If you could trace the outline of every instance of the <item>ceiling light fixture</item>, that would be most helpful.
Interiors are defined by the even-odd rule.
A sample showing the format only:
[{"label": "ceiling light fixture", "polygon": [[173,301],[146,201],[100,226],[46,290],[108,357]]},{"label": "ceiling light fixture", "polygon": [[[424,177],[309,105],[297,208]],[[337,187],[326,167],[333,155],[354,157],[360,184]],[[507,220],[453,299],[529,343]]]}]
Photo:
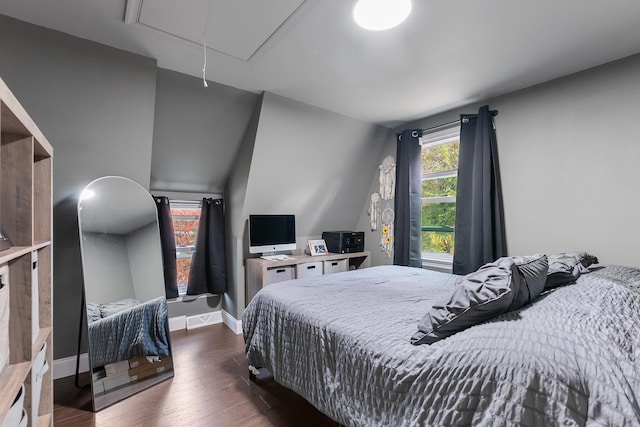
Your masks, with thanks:
[{"label": "ceiling light fixture", "polygon": [[354,19],[358,25],[368,30],[377,31],[386,30],[397,26],[407,18],[411,10],[411,0],[359,0],[353,10]]}]

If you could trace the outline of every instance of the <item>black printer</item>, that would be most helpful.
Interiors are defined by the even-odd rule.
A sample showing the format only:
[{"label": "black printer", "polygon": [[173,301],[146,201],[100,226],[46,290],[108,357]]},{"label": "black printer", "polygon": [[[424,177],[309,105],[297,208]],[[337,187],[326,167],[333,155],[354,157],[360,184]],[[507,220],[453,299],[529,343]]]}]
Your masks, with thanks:
[{"label": "black printer", "polygon": [[349,253],[364,252],[364,232],[344,231],[328,231],[322,233],[322,239],[325,241],[328,251],[332,253]]}]

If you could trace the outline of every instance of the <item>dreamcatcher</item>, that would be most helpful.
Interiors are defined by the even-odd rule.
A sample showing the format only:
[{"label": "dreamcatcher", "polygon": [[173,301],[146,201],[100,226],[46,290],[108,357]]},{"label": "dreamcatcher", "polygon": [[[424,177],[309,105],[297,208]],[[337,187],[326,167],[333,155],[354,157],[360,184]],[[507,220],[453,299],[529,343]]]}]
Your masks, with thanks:
[{"label": "dreamcatcher", "polygon": [[379,192],[372,194],[370,206],[368,212],[370,216],[371,230],[375,232],[378,228],[378,222],[381,221],[380,249],[390,257],[393,251],[393,227],[394,219],[393,202],[395,194],[395,163],[393,157],[386,156],[379,167],[380,173],[379,184]]}]

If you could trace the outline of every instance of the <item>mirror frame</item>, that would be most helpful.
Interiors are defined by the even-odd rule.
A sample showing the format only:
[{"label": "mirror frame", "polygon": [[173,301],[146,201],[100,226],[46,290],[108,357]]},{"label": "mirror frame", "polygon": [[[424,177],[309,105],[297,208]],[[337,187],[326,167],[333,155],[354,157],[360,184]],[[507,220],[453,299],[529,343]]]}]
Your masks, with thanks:
[{"label": "mirror frame", "polygon": [[[102,378],[95,378],[94,370],[100,367],[92,366],[92,347],[96,347],[89,341],[89,331],[86,295],[87,283],[95,278],[88,274],[87,249],[84,233],[101,233],[105,237],[119,234],[108,232],[118,226],[117,221],[112,221],[116,216],[118,221],[128,218],[121,208],[118,213],[113,211],[107,216],[113,224],[109,224],[107,228],[101,228],[99,223],[90,223],[90,231],[83,231],[82,206],[83,201],[87,200],[86,191],[96,186],[97,183],[107,180],[122,180],[136,189],[131,191],[139,194],[143,197],[148,198],[148,204],[153,211],[153,219],[148,224],[155,222],[156,238],[151,238],[157,242],[160,271],[158,273],[159,281],[162,285],[159,296],[165,297],[163,265],[160,243],[157,210],[153,198],[146,189],[136,182],[128,178],[117,176],[105,176],[94,180],[85,186],[77,204],[78,214],[78,224],[83,275],[83,307],[84,321],[88,324],[83,330],[83,335],[88,348],[89,380],[91,387],[92,405],[94,411],[98,411],[128,397],[174,376],[174,368],[168,317],[168,312],[165,322],[165,328],[167,335],[168,350],[170,361],[170,366],[162,371],[149,377],[138,380],[132,380],[127,384],[115,387],[109,391],[101,390],[95,383]],[[128,273],[131,277],[132,291],[135,297],[141,291],[135,286],[133,275],[129,269]],[[123,194],[118,194],[106,201],[108,207],[110,201],[117,201]],[[146,220],[151,219],[151,209],[145,215]],[[137,229],[133,227],[127,232],[132,232]],[[119,230],[126,234],[127,230]],[[89,222],[85,219],[85,225]],[[122,203],[118,207],[122,207]]]}]

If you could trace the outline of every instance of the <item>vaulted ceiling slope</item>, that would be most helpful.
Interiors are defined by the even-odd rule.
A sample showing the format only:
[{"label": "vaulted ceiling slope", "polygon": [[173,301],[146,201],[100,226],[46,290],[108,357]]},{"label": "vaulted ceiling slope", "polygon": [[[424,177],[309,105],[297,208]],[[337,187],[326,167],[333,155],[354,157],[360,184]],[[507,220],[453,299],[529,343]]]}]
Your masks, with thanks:
[{"label": "vaulted ceiling slope", "polygon": [[466,1],[414,0],[411,16],[400,26],[386,32],[372,32],[356,27],[352,18],[353,0],[191,0],[180,2],[165,0],[92,1],[68,0],[45,2],[37,0],[3,0],[0,4],[0,13],[19,19],[157,59],[159,67],[202,77],[205,50],[207,54],[206,76],[209,80],[253,92],[266,91],[366,121],[393,127],[401,123],[540,83],[640,52],[640,3],[636,0],[579,0],[514,2],[510,0]]},{"label": "vaulted ceiling slope", "polygon": [[203,90],[202,83],[194,77],[158,68],[156,80],[156,98],[150,188],[155,191],[187,191],[197,193],[211,193],[222,194],[226,180],[234,164],[234,160],[252,113],[259,100],[259,96],[253,93],[218,84],[211,82],[207,90]]}]

